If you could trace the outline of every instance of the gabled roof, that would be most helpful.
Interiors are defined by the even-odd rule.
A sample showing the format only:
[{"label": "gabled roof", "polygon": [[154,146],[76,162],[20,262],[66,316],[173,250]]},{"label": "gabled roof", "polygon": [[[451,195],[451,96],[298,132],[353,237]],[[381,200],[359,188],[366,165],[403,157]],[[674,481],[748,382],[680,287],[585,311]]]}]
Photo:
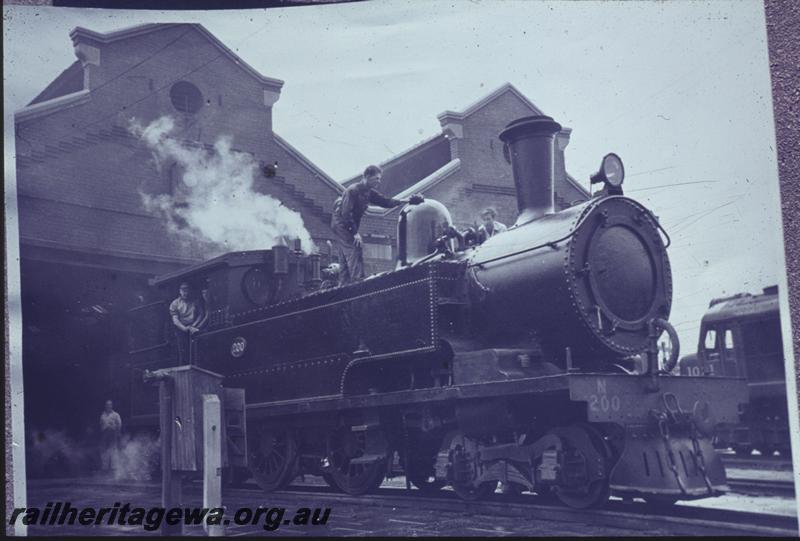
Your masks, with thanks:
[{"label": "gabled roof", "polygon": [[436,117],[441,121],[447,117],[463,119],[473,114],[485,106],[492,102],[505,93],[509,92],[513,94],[521,100],[526,105],[531,109],[533,114],[542,115],[542,111],[535,105],[523,94],[510,83],[506,83],[472,104],[461,112],[447,111],[441,113]]},{"label": "gabled roof", "polygon": [[90,94],[89,90],[82,90],[72,93],[63,95],[36,103],[32,103],[19,110],[14,112],[14,119],[15,123],[19,123],[50,114],[57,111],[82,104],[88,102],[90,98]]},{"label": "gabled roof", "polygon": [[[220,51],[222,55],[226,56],[254,79],[273,90],[279,91],[284,84],[283,80],[267,77],[261,74],[243,60],[200,24],[192,23],[180,23],[160,24],[152,23],[130,27],[107,33],[100,33],[81,27],[74,28],[69,34],[75,46],[83,40],[102,44],[110,43],[159,31],[180,26],[194,29],[204,36]],[[83,86],[83,68],[80,61],[75,61],[55,79],[25,107],[18,111],[18,116],[14,120],[21,121],[28,116],[29,108],[43,104],[48,104],[42,111],[52,112],[75,103],[74,99],[62,100],[65,96],[86,98]]]},{"label": "gabled roof", "polygon": [[[461,163],[460,159],[456,158],[447,163],[424,178],[395,195],[394,197],[398,199],[404,199],[418,193],[424,194],[428,190],[446,179],[460,169]],[[368,209],[369,214],[374,215],[387,215],[398,207],[387,209],[371,205]]]},{"label": "gabled roof", "polygon": [[[451,157],[449,142],[444,135],[440,133],[415,145],[379,165],[383,170],[383,176],[380,188],[380,192],[390,195],[398,193],[408,187],[409,183],[413,183],[420,179],[428,176],[450,161]],[[360,173],[343,182],[344,187],[360,180],[362,175]]]},{"label": "gabled roof", "polygon": [[396,198],[403,199],[409,197],[414,194],[419,193],[423,193],[437,184],[450,176],[460,168],[461,162],[459,158],[452,160],[431,174],[397,194]]},{"label": "gabled roof", "polygon": [[[419,143],[380,164],[383,170],[383,178],[380,190],[387,195],[395,195],[408,190],[410,186],[415,185],[426,179],[446,165],[451,161],[450,143],[444,133],[440,133]],[[440,122],[449,119],[463,120],[506,93],[512,93],[531,109],[531,114],[544,114],[534,104],[510,83],[506,83],[469,106],[463,112],[445,111],[437,116]],[[362,174],[358,174],[342,182],[345,187],[360,180]]]},{"label": "gabled roof", "polygon": [[312,171],[335,191],[340,194],[344,189],[342,185],[338,183],[310,160],[297,149],[276,133],[273,130],[274,141],[281,147]]},{"label": "gabled roof", "polygon": [[264,76],[247,63],[225,45],[202,25],[195,23],[171,23],[167,24],[157,23],[150,23],[130,27],[107,33],[100,33],[78,26],[69,33],[74,45],[83,39],[105,44],[140,36],[174,27],[192,27],[208,39],[218,50],[260,83],[280,90],[284,83],[282,80]]},{"label": "gabled roof", "polygon": [[80,61],[76,61],[72,64],[60,74],[40,93],[28,104],[29,106],[83,90],[84,78],[84,73]]}]

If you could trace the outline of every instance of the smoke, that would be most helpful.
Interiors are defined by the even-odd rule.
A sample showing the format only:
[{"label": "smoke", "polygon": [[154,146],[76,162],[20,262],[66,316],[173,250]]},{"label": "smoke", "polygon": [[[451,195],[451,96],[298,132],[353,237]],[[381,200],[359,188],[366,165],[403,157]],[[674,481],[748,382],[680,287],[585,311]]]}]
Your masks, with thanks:
[{"label": "smoke", "polygon": [[143,127],[137,120],[131,122],[130,130],[152,151],[159,167],[170,161],[175,162],[181,181],[174,183],[171,193],[153,194],[141,193],[145,208],[163,218],[171,234],[178,238],[187,250],[208,257],[231,251],[271,248],[275,244],[288,244],[289,239],[300,239],[303,250],[309,253],[315,248],[300,214],[282,205],[280,201],[254,190],[254,181],[258,166],[250,154],[232,151],[230,136],[217,139],[212,151],[185,144],[170,135],[175,125],[171,117],[164,116]]},{"label": "smoke", "polygon": [[47,429],[33,429],[29,434],[28,442],[26,446],[26,465],[27,475],[32,478],[47,477],[63,477],[84,473],[91,470],[92,456],[91,450],[78,443],[64,431]]},{"label": "smoke", "polygon": [[27,475],[31,478],[52,478],[77,476],[95,473],[117,480],[128,480],[141,481],[152,480],[160,469],[160,439],[150,433],[123,434],[116,446],[105,448],[98,433],[89,431],[80,441],[69,436],[65,431],[48,429],[41,430],[33,429],[29,435],[27,447]]},{"label": "smoke", "polygon": [[112,472],[114,480],[151,480],[158,469],[160,462],[160,440],[149,434],[143,433],[132,437],[127,434],[122,436],[118,450],[111,455]]}]

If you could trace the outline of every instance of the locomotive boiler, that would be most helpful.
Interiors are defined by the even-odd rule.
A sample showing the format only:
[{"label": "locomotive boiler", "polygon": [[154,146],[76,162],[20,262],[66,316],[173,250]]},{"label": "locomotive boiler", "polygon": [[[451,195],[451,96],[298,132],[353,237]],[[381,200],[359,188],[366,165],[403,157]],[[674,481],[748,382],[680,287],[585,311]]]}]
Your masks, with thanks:
[{"label": "locomotive boiler", "polygon": [[[477,500],[501,484],[513,490],[534,492],[579,508],[600,505],[612,494],[665,503],[714,495],[726,491],[725,471],[711,444],[713,425],[734,420],[747,392],[737,378],[671,377],[668,373],[678,354],[677,337],[668,322],[671,304],[671,273],[661,226],[648,208],[621,194],[624,170],[618,157],[609,154],[593,179],[605,186],[593,199],[556,213],[553,205],[553,141],[561,126],[549,117],[537,116],[515,120],[499,135],[512,168],[518,197],[519,219],[508,231],[470,247],[453,227],[445,205],[431,200],[401,210],[397,269],[345,286],[320,288],[320,268],[326,261],[281,247],[260,251],[233,253],[153,280],[170,295],[183,280],[205,290],[210,323],[192,339],[192,363],[225,376],[225,386],[245,389],[249,469],[257,483],[267,491],[278,489],[303,472],[322,475],[330,485],[350,494],[364,494],[380,485],[396,455],[408,480],[423,492],[450,485],[461,498]],[[673,341],[673,356],[660,367],[656,341],[666,331]]]}]

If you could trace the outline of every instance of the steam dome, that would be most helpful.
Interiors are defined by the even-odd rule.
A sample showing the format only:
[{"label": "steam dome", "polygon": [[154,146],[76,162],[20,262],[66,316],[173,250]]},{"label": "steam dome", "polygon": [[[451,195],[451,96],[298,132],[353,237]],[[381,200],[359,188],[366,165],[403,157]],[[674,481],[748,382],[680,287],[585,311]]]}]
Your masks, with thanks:
[{"label": "steam dome", "polygon": [[435,241],[445,234],[448,227],[452,225],[452,220],[449,212],[443,204],[435,200],[427,199],[423,203],[416,205],[408,205],[401,211],[398,226],[398,268],[404,266],[411,265],[435,251]]}]

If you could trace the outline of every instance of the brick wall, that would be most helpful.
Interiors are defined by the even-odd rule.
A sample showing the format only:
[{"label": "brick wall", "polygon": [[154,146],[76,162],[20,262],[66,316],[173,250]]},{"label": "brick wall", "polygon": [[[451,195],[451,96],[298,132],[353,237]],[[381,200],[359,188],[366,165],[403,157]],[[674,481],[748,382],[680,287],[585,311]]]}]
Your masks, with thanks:
[{"label": "brick wall", "polygon": [[[168,188],[168,171],[157,169],[149,151],[126,130],[132,118],[145,124],[166,114],[176,119],[175,137],[211,146],[222,135],[232,136],[234,149],[250,153],[261,163],[279,162],[280,180],[257,177],[257,189],[281,200],[288,207],[299,211],[316,242],[331,238],[329,214],[338,191],[321,177],[320,173],[274,139],[271,128],[271,109],[264,104],[265,84],[245,72],[196,29],[189,26],[174,26],[109,44],[91,44],[100,48],[100,66],[86,66],[91,97],[87,102],[17,123],[18,189],[21,197],[20,236],[91,251],[95,249],[169,256],[181,249],[169,239],[163,226],[143,208],[139,191],[162,193]],[[193,83],[202,93],[204,104],[196,114],[181,113],[174,108],[169,93],[172,82],[178,79]],[[103,231],[92,232],[103,224],[109,224]],[[51,213],[51,219],[43,219],[42,212]]]},{"label": "brick wall", "polygon": [[[498,213],[497,219],[508,226],[516,221],[518,210],[516,194],[511,166],[505,160],[499,135],[508,123],[518,118],[535,114],[528,104],[509,89],[465,118],[463,122],[463,138],[450,138],[452,155],[461,161],[461,167],[452,175],[426,192],[426,196],[439,201],[446,205],[457,227],[463,228],[480,223],[480,212],[487,207],[493,207]],[[561,167],[556,167],[555,189],[557,208],[563,208],[581,196],[580,192],[566,181],[566,173],[561,159]],[[369,227],[383,228],[370,222]]]}]

